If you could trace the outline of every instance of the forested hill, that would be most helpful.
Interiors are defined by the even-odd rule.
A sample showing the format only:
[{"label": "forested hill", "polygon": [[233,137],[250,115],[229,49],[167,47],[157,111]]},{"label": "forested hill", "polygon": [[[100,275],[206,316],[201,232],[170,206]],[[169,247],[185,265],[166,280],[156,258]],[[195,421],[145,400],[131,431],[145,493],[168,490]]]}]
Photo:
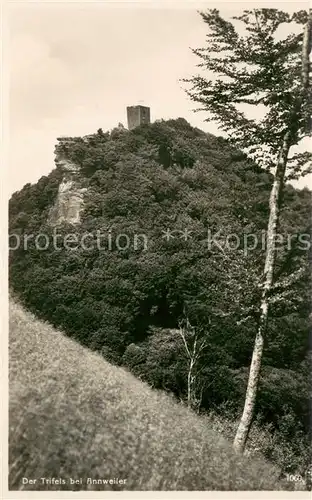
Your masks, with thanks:
[{"label": "forested hill", "polygon": [[[187,375],[187,358],[177,327],[186,319],[207,341],[200,360],[198,383],[200,409],[239,415],[242,409],[253,343],[257,325],[260,284],[265,252],[264,234],[268,218],[271,177],[225,141],[192,127],[182,118],[142,126],[130,131],[118,127],[107,134],[101,130],[90,136],[59,141],[56,148],[57,158],[61,158],[56,169],[33,185],[28,184],[10,199],[10,234],[19,235],[22,244],[10,253],[10,285],[29,309],[114,363],[126,366],[152,386],[170,391],[183,401],[186,397]],[[309,417],[308,335],[309,323],[308,222],[310,218],[310,191],[286,186],[280,224],[274,296],[257,405],[257,417],[261,425],[270,424],[276,430],[275,437],[284,448],[280,457],[275,457],[277,447],[268,445],[266,455],[281,462],[287,446],[291,447],[291,469],[304,468]],[[61,206],[64,192],[73,205],[74,216],[66,214]],[[18,236],[10,236],[11,247],[15,245]],[[57,230],[57,249],[52,239]],[[24,246],[25,235],[33,235]]]}]

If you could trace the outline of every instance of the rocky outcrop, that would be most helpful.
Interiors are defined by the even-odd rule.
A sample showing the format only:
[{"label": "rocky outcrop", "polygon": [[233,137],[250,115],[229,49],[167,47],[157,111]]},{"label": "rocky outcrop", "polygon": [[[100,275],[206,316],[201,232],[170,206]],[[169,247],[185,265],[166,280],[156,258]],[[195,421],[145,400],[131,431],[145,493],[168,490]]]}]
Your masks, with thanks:
[{"label": "rocky outcrop", "polygon": [[[50,224],[55,225],[65,222],[72,224],[76,224],[80,223],[81,215],[84,203],[84,195],[86,188],[82,186],[82,182],[80,174],[80,167],[69,160],[64,153],[62,148],[56,146],[55,153],[55,163],[58,168],[62,169],[63,173],[63,178],[60,184],[56,200],[50,211],[48,221]],[[70,142],[70,138],[58,139],[63,147],[65,142],[65,144]]]}]

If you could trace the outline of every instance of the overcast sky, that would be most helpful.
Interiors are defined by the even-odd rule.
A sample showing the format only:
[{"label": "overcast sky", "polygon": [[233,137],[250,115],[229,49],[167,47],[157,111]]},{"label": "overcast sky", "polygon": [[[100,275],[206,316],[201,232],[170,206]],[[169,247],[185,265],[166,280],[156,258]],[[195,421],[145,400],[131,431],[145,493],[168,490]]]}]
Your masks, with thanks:
[{"label": "overcast sky", "polygon": [[[204,122],[204,113],[193,113],[193,104],[187,98],[179,79],[195,74],[198,61],[189,48],[203,46],[207,30],[194,5],[186,7],[186,2],[176,2],[176,8],[170,7],[164,8],[154,3],[148,7],[138,3],[117,4],[81,3],[56,3],[48,4],[42,3],[16,4],[10,8],[9,24],[10,104],[9,109],[10,125],[10,141],[8,183],[10,193],[21,188],[28,182],[35,182],[43,175],[47,175],[54,167],[54,147],[57,135],[83,135],[93,133],[100,127],[104,130],[110,129],[122,122],[126,126],[126,106],[141,103],[151,107],[151,119],[184,117],[192,124],[212,133],[219,133],[214,125]],[[224,17],[239,15],[243,8],[254,6],[279,6],[284,10],[292,11],[309,7],[307,2],[286,3],[229,3],[221,2],[218,6]],[[215,6],[207,2],[201,8]],[[301,186],[308,184],[306,179],[301,181]]]}]

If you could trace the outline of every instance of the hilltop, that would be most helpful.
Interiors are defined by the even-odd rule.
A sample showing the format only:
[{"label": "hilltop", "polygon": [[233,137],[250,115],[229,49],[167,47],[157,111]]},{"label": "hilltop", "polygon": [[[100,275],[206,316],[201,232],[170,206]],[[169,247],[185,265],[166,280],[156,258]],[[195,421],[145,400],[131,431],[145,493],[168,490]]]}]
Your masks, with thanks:
[{"label": "hilltop", "polygon": [[[99,353],[109,362],[126,367],[152,387],[170,392],[179,400],[185,401],[187,390],[187,357],[176,329],[186,314],[191,324],[206,337],[207,343],[200,361],[197,387],[198,411],[204,414],[212,410],[235,420],[241,413],[254,338],[257,327],[259,297],[264,256],[263,236],[267,223],[271,175],[236,150],[224,139],[205,133],[180,118],[137,127],[132,130],[117,128],[109,132],[98,131],[85,137],[60,138],[56,146],[56,167],[49,175],[13,194],[10,203],[10,233],[14,235],[11,246],[19,238],[21,244],[10,252],[10,285],[24,305],[40,318],[48,321],[84,346]],[[309,348],[310,308],[309,267],[309,229],[311,192],[306,189],[300,191],[287,184],[285,190],[279,231],[281,239],[277,256],[276,281],[257,403],[256,422],[270,434],[265,444],[260,443],[261,451],[285,472],[304,474],[309,461],[309,389],[310,379]],[[53,239],[57,232],[57,248]]]},{"label": "hilltop", "polygon": [[[151,389],[124,369],[109,364],[99,354],[93,353],[36,318],[12,301],[10,305],[10,427],[9,450],[10,461],[9,478],[10,489],[39,490],[80,490],[226,490],[281,489],[286,485],[277,481],[278,471],[263,461],[236,457],[229,442],[212,430],[208,419],[197,416],[165,394]],[[22,477],[37,479],[36,483],[22,485]],[[100,479],[105,480],[113,479],[115,484],[93,484]],[[40,478],[56,478],[54,485],[43,482]],[[70,479],[82,479],[82,484],[70,485]]]}]

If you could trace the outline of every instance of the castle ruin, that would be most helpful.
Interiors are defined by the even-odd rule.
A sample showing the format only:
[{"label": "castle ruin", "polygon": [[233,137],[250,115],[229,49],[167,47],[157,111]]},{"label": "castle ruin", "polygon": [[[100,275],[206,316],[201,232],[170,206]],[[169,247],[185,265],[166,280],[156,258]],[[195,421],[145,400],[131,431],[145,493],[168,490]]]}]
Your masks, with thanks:
[{"label": "castle ruin", "polygon": [[128,129],[131,130],[140,125],[145,124],[149,124],[150,122],[150,108],[145,106],[139,105],[135,106],[131,106],[127,107],[127,113]]}]

